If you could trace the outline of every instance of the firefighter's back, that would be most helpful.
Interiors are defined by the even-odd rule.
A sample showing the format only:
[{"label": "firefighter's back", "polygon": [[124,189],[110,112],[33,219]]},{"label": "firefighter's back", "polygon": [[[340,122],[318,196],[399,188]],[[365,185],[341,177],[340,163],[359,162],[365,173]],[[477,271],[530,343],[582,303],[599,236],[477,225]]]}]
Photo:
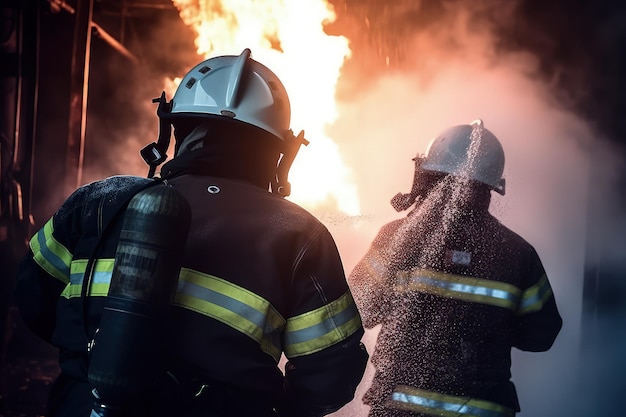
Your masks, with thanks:
[{"label": "firefighter's back", "polygon": [[297,294],[292,281],[298,258],[323,226],[305,210],[278,196],[245,182],[223,178],[186,175],[172,180],[173,186],[188,199],[193,208],[192,224],[175,302],[175,321],[168,339],[173,342],[176,378],[196,381],[190,385],[195,390],[207,385],[205,396],[210,396],[217,392],[238,397],[242,395],[254,401],[270,401],[282,392],[283,378],[276,365],[281,355],[283,330],[286,318],[293,314],[292,306],[302,294]]}]

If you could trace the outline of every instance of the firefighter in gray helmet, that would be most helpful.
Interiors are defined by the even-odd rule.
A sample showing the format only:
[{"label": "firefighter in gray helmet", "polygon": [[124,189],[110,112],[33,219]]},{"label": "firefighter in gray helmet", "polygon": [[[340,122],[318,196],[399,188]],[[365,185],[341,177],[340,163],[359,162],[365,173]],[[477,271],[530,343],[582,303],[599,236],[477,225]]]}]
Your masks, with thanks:
[{"label": "firefighter in gray helmet", "polygon": [[505,226],[489,213],[491,191],[504,195],[504,152],[499,140],[479,119],[471,124],[452,126],[431,141],[425,154],[416,157],[413,189],[407,194],[398,193],[392,200],[393,207],[400,212],[412,208],[406,216],[383,226],[367,251],[348,278],[366,329],[381,325],[372,359],[376,370],[371,385],[362,400],[370,406],[369,417],[440,416],[475,416],[510,417],[520,410],[514,384],[511,379],[511,348],[536,352],[549,350],[563,325],[548,278],[537,253],[531,244]]},{"label": "firefighter in gray helmet", "polygon": [[[362,377],[369,357],[360,340],[365,330],[348,286],[337,247],[327,228],[307,211],[284,198],[289,195],[288,170],[301,145],[307,143],[302,132],[295,136],[290,129],[290,102],[283,84],[272,71],[252,58],[248,48],[239,55],[214,57],[198,64],[183,79],[170,102],[163,95],[157,100],[160,123],[159,139],[141,152],[150,167],[148,177],[116,176],[79,187],[32,238],[29,252],[20,266],[16,295],[22,316],[34,332],[58,348],[61,372],[50,391],[48,417],[85,417],[91,412],[101,415],[138,416],[202,416],[313,417],[333,413],[351,400]],[[121,339],[117,347],[133,353],[132,358],[116,353],[115,367],[102,352],[109,341],[104,334],[119,334],[116,325],[103,329],[106,314],[116,311],[110,295],[124,298],[123,309],[140,314],[151,299],[129,302],[124,273],[115,284],[118,263],[137,258],[141,261],[124,269],[144,272],[156,248],[149,245],[151,229],[142,224],[141,202],[132,199],[156,182],[176,190],[175,204],[190,207],[190,221],[168,312],[160,324],[158,341],[164,348],[161,357],[135,351]],[[164,371],[138,391],[139,379],[122,367],[123,363],[136,370],[147,357]],[[135,250],[132,236],[138,230],[145,234],[147,243]],[[173,159],[167,160],[171,126],[174,130],[175,144]],[[135,390],[130,400],[124,390],[129,380]],[[128,375],[109,375],[115,368]],[[151,274],[138,275],[149,284]],[[125,322],[137,322],[118,315]],[[173,227],[156,223],[155,227]]]}]

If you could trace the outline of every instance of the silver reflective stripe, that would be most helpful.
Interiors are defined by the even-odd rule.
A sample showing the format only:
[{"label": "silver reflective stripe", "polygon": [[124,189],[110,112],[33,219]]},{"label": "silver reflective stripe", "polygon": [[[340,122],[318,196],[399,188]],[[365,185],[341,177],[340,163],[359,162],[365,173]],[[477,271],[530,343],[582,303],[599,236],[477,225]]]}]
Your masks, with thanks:
[{"label": "silver reflective stripe", "polygon": [[[92,284],[108,284],[111,282],[112,272],[110,271],[101,271],[95,270],[92,274]],[[80,272],[72,272],[70,276],[70,285],[82,285],[84,277],[84,271]]]},{"label": "silver reflective stripe", "polygon": [[509,309],[516,310],[520,298],[521,290],[513,285],[501,282],[473,277],[449,274],[420,268],[398,272],[396,282],[400,288],[404,287],[438,295],[474,302],[493,305]]},{"label": "silver reflective stripe", "polygon": [[515,301],[517,297],[515,295],[505,291],[481,286],[450,282],[446,282],[427,277],[414,277],[415,281],[420,281],[428,284],[460,293],[480,295],[504,300]]},{"label": "silver reflective stripe", "polygon": [[337,299],[316,309],[288,319],[284,338],[285,342],[285,355],[289,358],[315,353],[344,340],[361,328],[361,320],[356,306],[349,290]]},{"label": "silver reflective stripe", "polygon": [[462,416],[483,417],[510,417],[514,416],[514,411],[509,408],[493,402],[477,399],[440,394],[405,386],[399,386],[392,394],[390,400],[389,405],[394,408],[404,409],[416,412],[433,414],[446,417]]},{"label": "silver reflective stripe", "polygon": [[[109,258],[94,260],[93,271],[89,289],[89,295],[94,296],[105,296],[108,294],[114,263],[114,259]],[[80,297],[82,293],[82,288],[88,260],[84,259],[79,259],[71,261],[70,272],[70,282],[63,291],[61,295],[66,298]]]},{"label": "silver reflective stripe", "polygon": [[[238,330],[250,337],[259,343],[261,350],[271,355],[278,363],[282,350],[282,334],[286,321],[267,300],[252,292],[220,278],[182,267],[174,304],[213,318]],[[100,259],[95,261],[89,293],[92,296],[107,296],[110,285],[115,259]],[[78,260],[71,263],[71,281],[62,293],[62,297],[69,298],[80,297],[88,260]]]},{"label": "silver reflective stripe", "polygon": [[182,267],[174,304],[207,316],[219,321],[243,333],[259,343],[262,351],[269,353],[278,363],[282,350],[282,344],[281,337],[286,321],[271,304],[269,301],[251,291],[221,278]]}]

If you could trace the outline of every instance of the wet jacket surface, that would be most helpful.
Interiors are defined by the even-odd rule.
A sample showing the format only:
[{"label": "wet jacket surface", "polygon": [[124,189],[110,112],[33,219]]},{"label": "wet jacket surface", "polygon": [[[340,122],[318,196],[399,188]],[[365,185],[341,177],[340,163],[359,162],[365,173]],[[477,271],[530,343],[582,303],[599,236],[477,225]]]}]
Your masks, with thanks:
[{"label": "wet jacket surface", "polygon": [[[417,209],[404,218],[393,221],[381,228],[369,250],[350,275],[349,280],[366,328],[381,326],[372,360],[376,368],[374,380],[363,401],[372,406],[370,416],[400,416],[431,415],[428,408],[409,404],[434,404],[444,416],[443,408],[463,411],[449,415],[512,415],[519,405],[511,377],[511,347],[527,351],[544,351],[550,348],[560,330],[562,323],[547,276],[537,253],[529,243],[496,220],[485,208],[460,214],[458,225],[447,237],[427,230],[438,227],[433,223],[421,228],[415,225],[420,214]],[[472,413],[465,407],[469,399],[487,401],[484,410]],[[389,401],[393,395],[399,401]]]},{"label": "wet jacket surface", "polygon": [[[333,239],[325,226],[300,207],[248,182],[204,175],[183,174],[171,179],[168,183],[184,196],[192,207],[192,222],[170,322],[163,325],[163,342],[171,343],[172,353],[166,363],[171,375],[149,400],[157,410],[175,409],[177,415],[243,415],[250,412],[260,416],[273,415],[275,408],[280,416],[320,416],[336,410],[351,400],[364,371],[367,355],[360,342],[363,332],[360,318],[346,282],[341,261]],[[104,239],[100,238],[106,225],[119,209],[119,205],[151,180],[137,177],[116,176],[81,187],[69,197],[63,205],[31,240],[31,251],[21,264],[17,284],[18,305],[26,323],[39,335],[59,348],[62,373],[51,393],[51,416],[85,415],[80,410],[91,406],[87,377],[88,358],[87,345],[96,332],[108,290],[122,216],[113,219]],[[97,243],[95,269],[86,298],[82,299],[84,271]],[[284,376],[279,367],[282,353],[288,360]],[[175,402],[181,394],[186,408]],[[192,396],[205,384],[202,395]]]}]

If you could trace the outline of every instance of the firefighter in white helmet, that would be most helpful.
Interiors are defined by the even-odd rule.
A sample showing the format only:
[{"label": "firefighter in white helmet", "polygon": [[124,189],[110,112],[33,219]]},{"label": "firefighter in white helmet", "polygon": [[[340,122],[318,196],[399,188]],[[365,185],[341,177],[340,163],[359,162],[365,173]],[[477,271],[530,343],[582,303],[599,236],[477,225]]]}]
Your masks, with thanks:
[{"label": "firefighter in white helmet", "polygon": [[520,410],[510,370],[512,347],[527,351],[546,351],[551,347],[562,325],[552,290],[539,256],[530,244],[502,224],[489,213],[491,191],[504,195],[504,151],[498,139],[479,119],[470,124],[454,126],[431,141],[425,155],[416,157],[414,183],[410,193],[396,195],[391,203],[399,212],[413,207],[406,217],[391,222],[382,227],[369,249],[348,278],[366,329],[381,325],[372,359],[376,370],[373,380],[363,399],[370,407],[369,417],[440,416],[469,416],[510,417]]},{"label": "firefighter in white helmet", "polygon": [[[360,316],[349,289],[335,242],[326,227],[305,210],[284,198],[289,195],[288,170],[300,146],[308,141],[290,131],[290,102],[283,84],[271,70],[251,58],[250,49],[237,56],[219,56],[197,64],[182,80],[172,100],[156,99],[160,121],[160,138],[141,152],[150,167],[149,179],[120,175],[80,187],[33,237],[18,276],[17,301],[26,323],[40,336],[59,348],[61,373],[51,389],[48,417],[122,416],[303,417],[321,416],[334,412],[350,401],[362,377],[369,356],[361,342],[363,331]],[[131,357],[111,351],[110,363],[102,346],[112,345],[105,334],[115,334],[119,327],[102,324],[103,310],[109,315],[121,312],[109,303],[118,262],[124,263],[134,256],[140,261],[130,266],[142,272],[155,249],[148,244],[139,255],[117,256],[119,235],[133,244],[132,231],[123,230],[121,220],[129,199],[155,182],[172,187],[191,207],[190,225],[168,316],[160,324],[159,349],[164,352],[159,361],[149,350]],[[164,371],[140,388],[134,369],[149,369],[146,359]],[[150,303],[149,298],[125,307],[120,320],[129,321]],[[156,168],[167,159],[171,125],[176,139],[174,157],[163,165],[155,179]],[[136,336],[128,330],[115,346],[134,352],[127,340]],[[129,283],[121,273],[119,288]],[[286,357],[283,371],[280,358]]]}]

